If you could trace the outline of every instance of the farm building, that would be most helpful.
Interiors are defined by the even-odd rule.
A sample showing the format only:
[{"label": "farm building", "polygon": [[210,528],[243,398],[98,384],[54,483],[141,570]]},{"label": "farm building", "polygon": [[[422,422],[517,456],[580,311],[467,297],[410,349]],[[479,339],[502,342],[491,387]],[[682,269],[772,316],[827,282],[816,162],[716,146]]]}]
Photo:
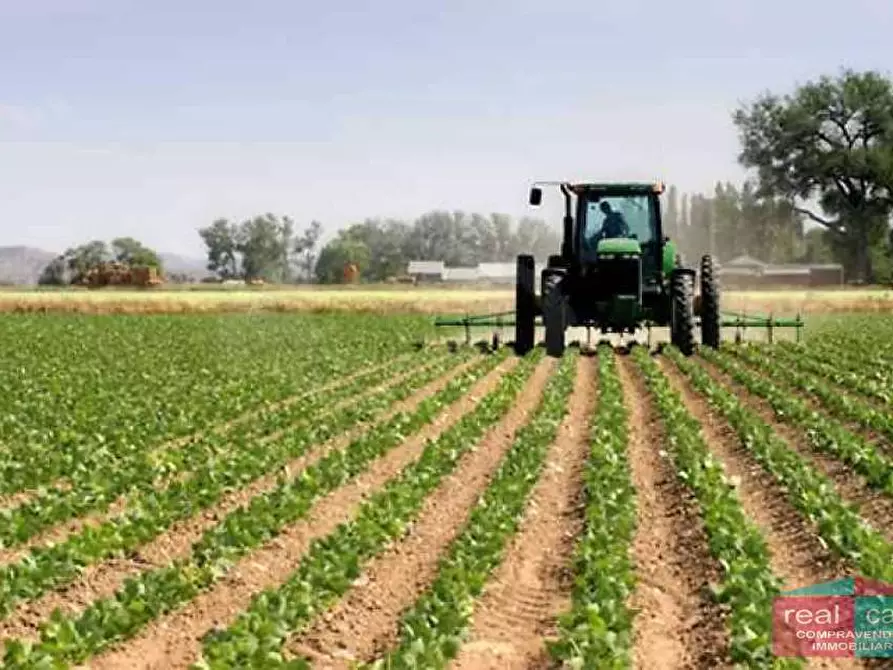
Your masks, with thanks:
[{"label": "farm building", "polygon": [[[747,288],[801,286],[806,287],[844,285],[843,267],[835,264],[769,264],[747,255],[743,255],[720,265],[720,275],[724,286],[730,288]],[[515,262],[492,262],[482,263],[475,267],[448,267],[441,261],[410,261],[407,273],[416,283],[427,282],[462,284],[472,283],[513,285],[515,281]],[[535,274],[537,286],[544,264],[536,264]]]},{"label": "farm building", "polygon": [[[411,261],[408,265],[407,274],[412,277],[415,283],[428,282],[460,284],[514,285],[516,277],[516,267],[514,262],[495,262],[481,263],[473,267],[447,267],[444,262],[434,261]],[[539,286],[540,276],[544,264],[540,263],[535,265],[535,282]]]},{"label": "farm building", "polygon": [[772,287],[793,286],[825,286],[842,285],[844,281],[843,267],[835,264],[768,264],[746,255],[743,255],[720,265],[720,276],[724,286],[730,288]]},{"label": "farm building", "polygon": [[514,284],[516,272],[516,264],[512,262],[490,262],[486,263],[480,263],[477,268],[478,277],[482,282],[502,284]]},{"label": "farm building", "polygon": [[445,264],[441,261],[410,261],[407,270],[407,275],[411,276],[416,283],[431,282],[440,282],[444,280]]},{"label": "farm building", "polygon": [[443,274],[443,281],[457,283],[471,283],[479,281],[478,269],[475,267],[445,267]]}]

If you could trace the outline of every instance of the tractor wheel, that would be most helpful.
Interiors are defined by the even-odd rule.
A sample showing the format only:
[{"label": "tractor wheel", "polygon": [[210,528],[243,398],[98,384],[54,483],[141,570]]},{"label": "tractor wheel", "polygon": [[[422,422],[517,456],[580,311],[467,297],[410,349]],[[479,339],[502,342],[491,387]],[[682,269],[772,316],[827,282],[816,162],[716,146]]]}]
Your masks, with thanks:
[{"label": "tractor wheel", "polygon": [[543,311],[543,318],[545,326],[545,339],[547,355],[559,358],[563,356],[565,349],[565,335],[566,321],[565,317],[566,301],[561,285],[562,273],[554,272],[545,272],[542,279]]},{"label": "tractor wheel", "polygon": [[718,271],[713,256],[706,255],[701,258],[700,277],[701,309],[700,313],[701,318],[702,344],[715,349],[719,348],[721,336],[720,317],[720,291]]},{"label": "tractor wheel", "polygon": [[694,333],[693,280],[691,274],[679,272],[672,277],[671,294],[672,305],[671,342],[686,356],[691,356],[694,352],[695,337]]},{"label": "tractor wheel", "polygon": [[533,349],[535,336],[535,263],[532,255],[518,255],[516,269],[515,328],[515,350],[517,355],[523,356]]}]

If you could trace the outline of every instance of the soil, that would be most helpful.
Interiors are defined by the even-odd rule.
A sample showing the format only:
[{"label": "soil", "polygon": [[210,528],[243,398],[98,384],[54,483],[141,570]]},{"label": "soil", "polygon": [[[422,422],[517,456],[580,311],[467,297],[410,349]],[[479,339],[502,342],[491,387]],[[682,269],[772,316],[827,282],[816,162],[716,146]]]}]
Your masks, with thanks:
[{"label": "soil", "polygon": [[313,540],[327,535],[355,515],[365,499],[420,456],[427,441],[436,437],[469,411],[481,396],[494,388],[505,371],[517,363],[517,359],[509,358],[475,385],[472,391],[444,411],[431,423],[371,465],[364,473],[321,499],[305,518],[284,529],[279,536],[241,560],[209,590],[179,609],[155,620],[132,639],[91,660],[90,667],[94,670],[117,668],[153,670],[187,668],[200,659],[202,637],[210,630],[230,626],[241,611],[248,607],[254,594],[284,582],[297,567]]},{"label": "soil", "polygon": [[507,548],[503,561],[491,577],[474,611],[468,640],[461,648],[454,665],[457,670],[548,667],[550,663],[544,642],[555,636],[557,615],[569,609],[572,577],[569,573],[573,551],[583,522],[583,476],[589,445],[589,419],[594,411],[596,358],[581,357],[567,414],[547,455],[542,474],[534,488],[519,530]]},{"label": "soil", "polygon": [[715,380],[734,392],[742,403],[757,414],[771,427],[774,433],[783,439],[789,448],[793,450],[810,463],[821,473],[830,479],[841,498],[857,507],[859,515],[871,524],[875,529],[889,540],[893,542],[893,498],[886,494],[870,487],[862,476],[852,470],[847,464],[833,456],[816,451],[812,448],[803,429],[779,420],[771,406],[767,401],[751,393],[742,385],[736,382],[728,375],[707,361],[699,360],[704,370]]},{"label": "soil", "polygon": [[436,578],[439,559],[462,529],[473,507],[493,477],[502,458],[511,446],[516,432],[526,423],[542,397],[542,391],[554,367],[554,358],[541,363],[507,415],[487,433],[474,450],[464,455],[455,470],[426,500],[421,512],[405,536],[368,565],[357,583],[335,607],[302,634],[295,637],[288,650],[290,656],[307,656],[317,668],[349,668],[351,660],[370,661],[397,642],[399,617]]},{"label": "soil", "polygon": [[[832,557],[810,525],[788,501],[782,488],[770,474],[763,470],[742,444],[733,430],[690,385],[675,365],[666,360],[660,360],[661,367],[675,389],[680,392],[686,407],[702,426],[701,430],[707,446],[723,465],[725,471],[735,485],[736,493],[748,518],[752,520],[763,534],[771,555],[771,568],[784,582],[783,590],[790,590],[840,578],[846,572],[846,566]],[[853,659],[810,658],[807,668],[860,668],[862,664]]]},{"label": "soil", "polygon": [[629,412],[629,456],[633,482],[636,490],[637,526],[633,547],[638,583],[630,604],[637,611],[634,627],[633,667],[641,670],[704,669],[728,666],[728,636],[725,624],[726,611],[712,600],[708,587],[720,579],[720,568],[710,554],[706,535],[692,496],[683,486],[676,475],[662,427],[641,374],[627,356],[619,356],[618,370]]},{"label": "soil", "polygon": [[[176,559],[188,556],[194,543],[208,530],[237,508],[248,504],[253,497],[275,487],[280,472],[296,474],[333,450],[345,447],[370,426],[361,426],[326,443],[311,448],[307,453],[285,465],[282,470],[271,473],[257,480],[248,486],[225,495],[220,502],[192,517],[176,523],[152,541],[136,549],[130,556],[116,558],[86,567],[77,579],[64,587],[48,593],[33,601],[24,603],[0,624],[0,641],[9,636],[32,640],[38,633],[37,625],[57,607],[70,616],[79,613],[95,600],[112,597],[125,581],[151,569],[163,566]],[[385,422],[399,411],[411,411],[426,398],[431,396],[468,367],[463,363],[430,383],[408,398],[395,404],[379,418],[377,422]]]}]

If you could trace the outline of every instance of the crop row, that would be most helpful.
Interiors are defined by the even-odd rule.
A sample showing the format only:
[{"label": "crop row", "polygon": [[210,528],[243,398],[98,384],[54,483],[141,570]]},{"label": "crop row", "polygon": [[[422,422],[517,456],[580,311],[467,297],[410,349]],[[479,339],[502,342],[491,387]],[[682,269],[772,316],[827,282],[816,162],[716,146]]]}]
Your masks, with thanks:
[{"label": "crop row", "polygon": [[[760,465],[779,482],[793,507],[814,524],[824,543],[838,556],[849,561],[864,575],[873,579],[890,581],[893,577],[893,547],[874,529],[840,498],[830,480],[816,470],[810,462],[791,449],[756,413],[745,406],[736,396],[720,385],[700,366],[670,349],[668,355],[709,403],[735,430],[742,444]],[[705,350],[702,355],[718,362],[723,356]]]},{"label": "crop row", "polygon": [[[373,369],[326,390],[311,394],[285,407],[263,412],[225,432],[208,434],[181,448],[142,452],[130,458],[100,465],[88,477],[65,486],[57,486],[40,493],[24,504],[10,510],[0,520],[0,545],[10,547],[28,540],[47,527],[90,512],[102,512],[120,496],[127,494],[130,502],[139,499],[139,495],[152,494],[175,477],[204,472],[230,460],[235,453],[246,450],[281,431],[291,431],[338,408],[338,403],[368,391],[381,382],[381,370]],[[417,368],[423,359],[418,355],[394,362],[391,373],[396,374]],[[426,362],[432,367],[417,371],[415,378],[441,369],[448,359],[442,355]],[[459,361],[469,354],[460,355]]]},{"label": "crop row", "polygon": [[[818,451],[836,457],[864,476],[869,485],[889,495],[893,494],[893,462],[873,445],[832,418],[811,410],[810,406],[788,390],[781,389],[767,378],[748,369],[728,354],[705,351],[703,355],[755,395],[767,400],[780,420],[801,428],[810,445]],[[786,372],[793,380],[797,374],[794,369]]]},{"label": "crop row", "polygon": [[501,561],[508,541],[517,530],[531,492],[541,473],[548,448],[555,439],[559,425],[566,413],[578,356],[571,353],[564,358],[546,386],[540,404],[527,424],[517,431],[512,445],[500,464],[492,481],[479,499],[464,527],[441,558],[434,582],[401,617],[398,627],[402,634],[394,648],[373,663],[362,666],[370,668],[444,668],[457,653],[476,601],[489,577]]},{"label": "crop row", "polygon": [[574,580],[570,610],[559,618],[559,639],[550,646],[550,654],[557,660],[575,667],[612,668],[629,666],[633,627],[633,614],[628,602],[636,583],[634,563],[629,550],[636,528],[636,503],[627,454],[628,417],[612,347],[602,344],[598,349],[599,390],[597,407],[590,430],[590,450],[584,480],[584,524],[572,561]]},{"label": "crop row", "polygon": [[[57,612],[42,626],[39,644],[31,646],[20,641],[8,641],[5,661],[10,668],[35,668],[53,662],[78,662],[106,648],[109,644],[132,636],[151,620],[191,600],[201,591],[210,587],[226,573],[237,559],[274,537],[285,527],[306,515],[314,501],[358,474],[373,460],[399,444],[405,435],[429,423],[438,411],[465,394],[474,382],[493,368],[503,356],[485,358],[434,395],[422,401],[414,413],[401,412],[352,441],[348,447],[334,450],[290,479],[285,479],[272,489],[253,498],[247,506],[238,508],[206,532],[193,546],[189,556],[130,579],[112,597],[94,601],[81,615],[67,616]],[[317,431],[330,432],[330,428],[320,424]],[[237,471],[241,464],[231,466]]]},{"label": "crop row", "polygon": [[227,319],[211,316],[128,318],[55,316],[6,317],[0,331],[4,392],[0,397],[0,441],[4,446],[0,470],[0,495],[47,483],[59,477],[86,474],[102,462],[142,451],[147,444],[156,444],[203,429],[256,407],[288,397],[372,363],[383,362],[408,349],[406,338],[420,327],[415,321],[391,323],[357,315],[306,317],[239,316]]},{"label": "crop row", "polygon": [[746,515],[734,487],[726,476],[721,462],[716,459],[701,435],[699,422],[690,414],[678,392],[671,387],[665,375],[643,349],[636,347],[634,356],[645,377],[666,432],[665,445],[675,464],[678,477],[692,491],[699,506],[711,553],[724,570],[723,580],[713,591],[719,601],[729,605],[730,659],[747,667],[777,667],[771,653],[772,615],[772,599],[780,593],[781,582],[771,569],[769,551],[761,532]]},{"label": "crop row", "polygon": [[861,426],[875,430],[893,439],[893,417],[877,405],[846,393],[842,393],[840,388],[820,377],[803,370],[802,366],[805,355],[801,352],[792,352],[783,360],[751,347],[726,347],[725,351],[734,354],[761,374],[789,388],[812,395],[833,415]]},{"label": "crop row", "polygon": [[891,326],[888,315],[850,315],[842,319],[833,319],[824,324],[818,324],[813,329],[804,347],[819,360],[830,360],[849,370],[868,373],[888,386],[893,379],[893,345],[890,344]]},{"label": "crop row", "polygon": [[876,371],[870,368],[864,367],[854,370],[843,367],[835,349],[833,353],[823,354],[808,347],[793,345],[785,341],[773,347],[762,344],[753,345],[763,354],[783,365],[795,365],[802,370],[829,380],[845,389],[856,393],[876,402],[885,403],[893,401],[893,385],[873,377]]},{"label": "crop row", "polygon": [[[19,562],[0,568],[0,615],[6,615],[21,601],[34,599],[49,590],[68,583],[86,566],[133,549],[155,538],[178,520],[190,517],[218,502],[227,491],[242,487],[305,453],[313,445],[325,442],[370,418],[440,375],[455,363],[446,356],[437,364],[394,388],[390,388],[334,415],[328,420],[297,428],[284,434],[272,443],[247,445],[223,459],[212,459],[192,477],[174,482],[166,489],[159,491],[150,488],[131,498],[128,511],[97,526],[89,526],[58,544],[35,548]],[[476,370],[485,370],[493,361],[486,359],[476,365]]]}]

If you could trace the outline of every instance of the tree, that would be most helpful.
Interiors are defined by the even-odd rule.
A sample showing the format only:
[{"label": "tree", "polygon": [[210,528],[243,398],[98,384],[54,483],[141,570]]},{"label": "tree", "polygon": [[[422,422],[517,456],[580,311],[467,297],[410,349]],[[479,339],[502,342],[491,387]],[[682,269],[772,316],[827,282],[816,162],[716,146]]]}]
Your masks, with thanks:
[{"label": "tree", "polygon": [[206,267],[210,271],[216,273],[220,279],[229,279],[238,277],[240,272],[237,241],[238,231],[238,226],[222,218],[214,221],[209,227],[203,228],[198,231],[207,248],[208,263]]},{"label": "tree", "polygon": [[298,268],[298,278],[312,279],[313,275],[313,270],[317,260],[316,247],[319,241],[322,230],[322,226],[320,222],[313,220],[300,236],[296,237],[294,243],[292,250],[296,258],[296,264]]},{"label": "tree", "polygon": [[268,213],[235,224],[223,218],[215,220],[211,225],[198,231],[207,248],[208,259],[207,270],[217,273],[220,279],[244,278],[249,280],[258,278],[274,282],[285,282],[291,278],[291,257],[294,241],[294,221],[287,216],[281,217]]},{"label": "tree", "polygon": [[851,275],[865,281],[873,280],[872,252],[888,235],[890,214],[893,209],[893,83],[876,72],[857,73],[846,69],[837,79],[826,76],[801,86],[783,98],[768,92],[735,112],[734,121],[739,130],[742,149],[739,159],[742,164],[757,171],[760,195],[784,197],[794,210],[828,230],[832,247]]},{"label": "tree", "polygon": [[368,251],[369,255],[368,265],[362,269],[364,278],[374,281],[381,281],[404,273],[407,260],[403,252],[411,230],[410,224],[394,219],[383,220],[375,219],[366,219],[363,223],[350,226],[344,232],[345,236],[362,243]]},{"label": "tree", "polygon": [[805,233],[803,242],[804,250],[800,259],[802,263],[817,264],[833,263],[834,259],[833,252],[829,241],[830,233],[822,227],[815,227]]},{"label": "tree", "polygon": [[288,281],[290,274],[289,268],[290,262],[289,255],[291,250],[294,222],[288,216],[280,218],[269,213],[243,222],[237,230],[236,247],[242,256],[242,273],[246,280],[261,278],[265,280],[280,283]]},{"label": "tree", "polygon": [[44,285],[59,286],[67,283],[67,266],[65,254],[60,254],[47,265],[43,270],[38,280],[38,285]]},{"label": "tree", "polygon": [[316,265],[316,273],[320,282],[330,284],[343,282],[345,267],[349,264],[356,264],[361,278],[368,271],[371,255],[369,249],[363,241],[352,237],[342,230],[336,238],[323,247],[319,255],[319,259]]},{"label": "tree", "polygon": [[162,269],[162,263],[157,253],[132,237],[115,238],[111,243],[111,249],[117,261],[131,265],[143,265],[158,267],[159,273]]}]

